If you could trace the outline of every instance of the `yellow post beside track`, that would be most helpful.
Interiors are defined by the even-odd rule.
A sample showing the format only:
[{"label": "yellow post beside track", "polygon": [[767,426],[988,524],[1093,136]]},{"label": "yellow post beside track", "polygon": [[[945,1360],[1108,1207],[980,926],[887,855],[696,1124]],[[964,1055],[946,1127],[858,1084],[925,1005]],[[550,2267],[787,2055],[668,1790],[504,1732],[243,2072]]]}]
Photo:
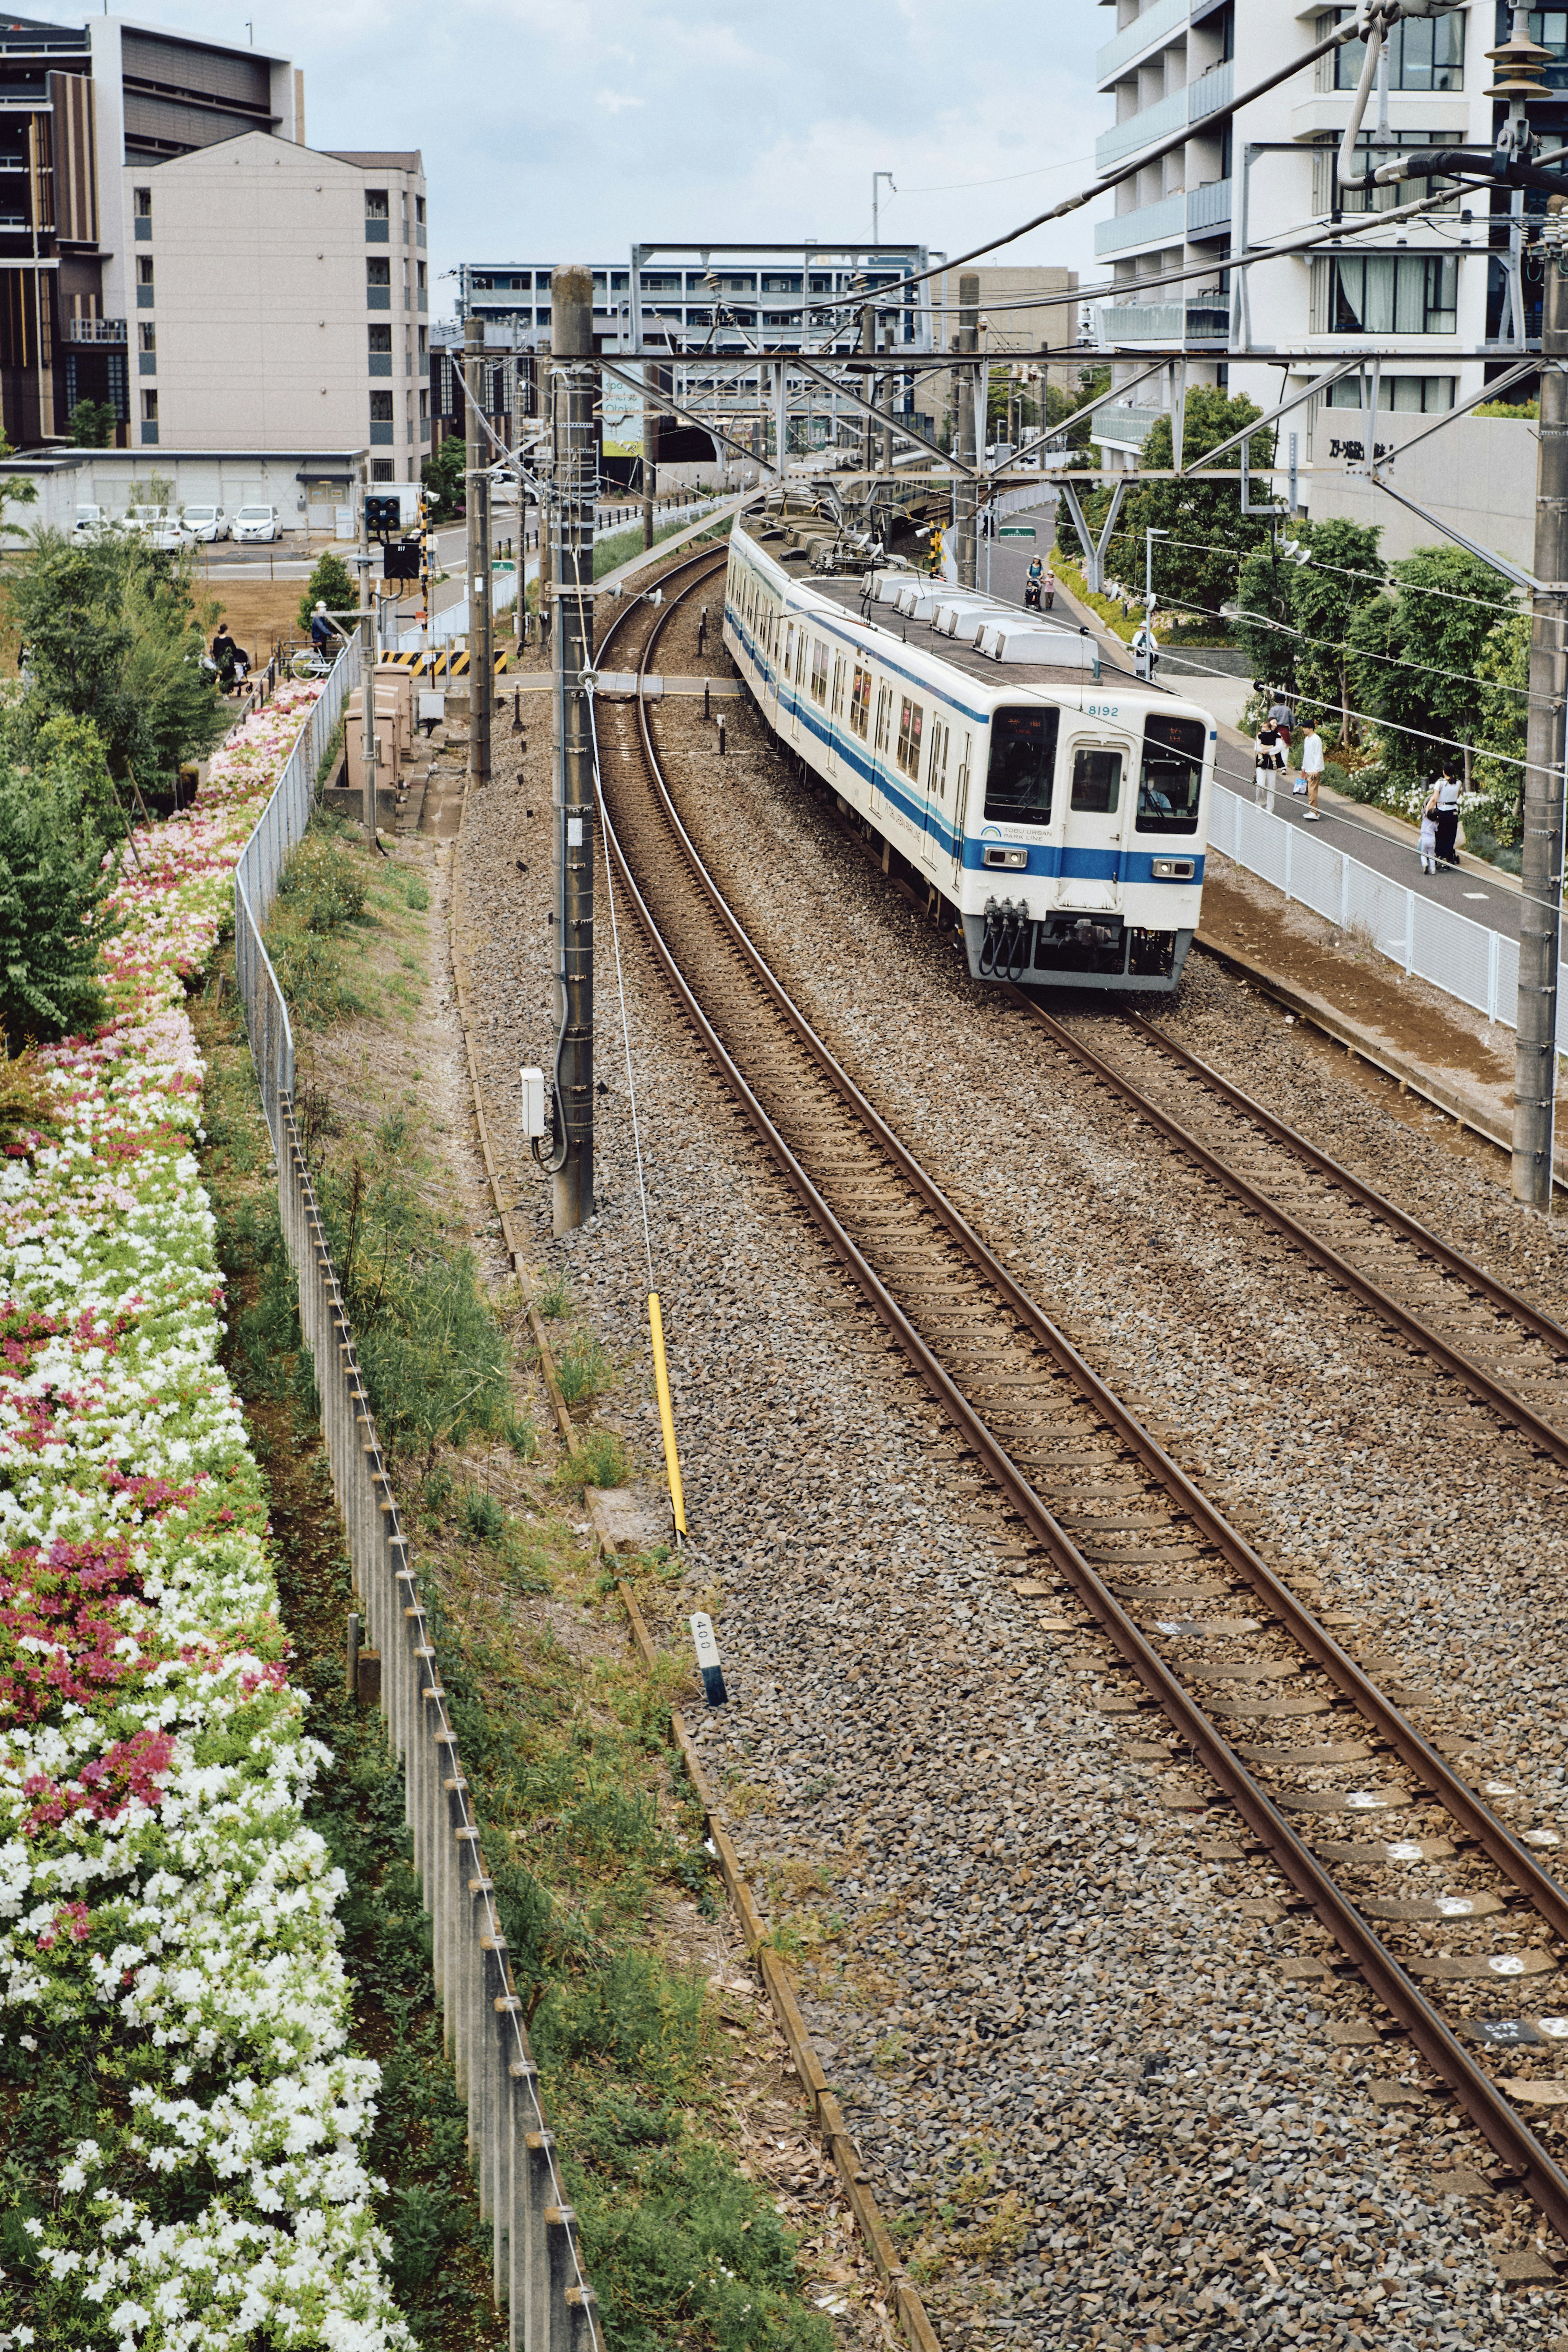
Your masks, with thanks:
[{"label": "yellow post beside track", "polygon": [[675,1526],[681,1538],[687,1534],[682,1489],[672,1413],[659,1299],[657,1293],[648,1294],[648,1308],[658,1396]]}]

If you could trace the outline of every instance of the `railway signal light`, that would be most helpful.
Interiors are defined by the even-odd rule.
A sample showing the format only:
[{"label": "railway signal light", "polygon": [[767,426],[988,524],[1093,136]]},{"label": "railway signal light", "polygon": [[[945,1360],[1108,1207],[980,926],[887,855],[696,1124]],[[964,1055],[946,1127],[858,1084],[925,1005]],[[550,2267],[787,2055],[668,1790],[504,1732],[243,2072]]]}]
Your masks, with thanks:
[{"label": "railway signal light", "polygon": [[395,495],[367,495],[365,500],[365,521],[367,531],[374,537],[383,537],[400,529],[402,521],[401,499]]}]

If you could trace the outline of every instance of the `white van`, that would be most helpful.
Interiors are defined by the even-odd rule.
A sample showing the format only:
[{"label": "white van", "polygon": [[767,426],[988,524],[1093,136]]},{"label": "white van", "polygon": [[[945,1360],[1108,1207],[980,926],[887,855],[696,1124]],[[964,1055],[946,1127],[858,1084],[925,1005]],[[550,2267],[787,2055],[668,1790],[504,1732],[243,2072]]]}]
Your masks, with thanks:
[{"label": "white van", "polygon": [[229,526],[223,507],[211,504],[187,504],[182,510],[182,520],[186,530],[197,542],[209,544],[229,537]]},{"label": "white van", "polygon": [[279,538],[278,510],[273,505],[244,505],[237,510],[233,521],[232,537],[236,542],[271,542]]},{"label": "white van", "polygon": [[97,536],[106,528],[107,519],[101,506],[89,503],[79,503],[76,508],[72,537],[82,541]]}]

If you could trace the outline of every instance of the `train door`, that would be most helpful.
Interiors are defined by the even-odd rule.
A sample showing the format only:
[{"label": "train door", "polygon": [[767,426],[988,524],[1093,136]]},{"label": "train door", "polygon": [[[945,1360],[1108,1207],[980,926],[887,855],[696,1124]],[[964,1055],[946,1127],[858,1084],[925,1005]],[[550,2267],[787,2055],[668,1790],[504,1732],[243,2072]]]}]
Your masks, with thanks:
[{"label": "train door", "polygon": [[1136,764],[1131,745],[1121,740],[1098,735],[1076,737],[1067,742],[1061,768],[1067,785],[1061,814],[1061,858],[1056,902],[1060,908],[1088,912],[1112,912],[1118,908],[1122,845],[1137,786]]},{"label": "train door", "polygon": [[935,875],[939,857],[946,855],[951,832],[953,782],[952,729],[940,707],[931,715],[928,733],[928,754],[921,853],[922,861]]},{"label": "train door", "polygon": [[962,732],[961,749],[956,744],[950,762],[954,777],[951,886],[953,897],[957,898],[963,882],[963,853],[973,761],[973,736],[967,729]]},{"label": "train door", "polygon": [[873,817],[882,817],[886,812],[885,798],[881,790],[882,763],[888,753],[892,690],[887,681],[880,681],[877,688],[876,718],[869,793],[870,812]]},{"label": "train door", "polygon": [[827,745],[831,772],[836,778],[840,761],[839,739],[844,708],[844,690],[846,662],[844,655],[836,651],[833,656],[828,703]]}]

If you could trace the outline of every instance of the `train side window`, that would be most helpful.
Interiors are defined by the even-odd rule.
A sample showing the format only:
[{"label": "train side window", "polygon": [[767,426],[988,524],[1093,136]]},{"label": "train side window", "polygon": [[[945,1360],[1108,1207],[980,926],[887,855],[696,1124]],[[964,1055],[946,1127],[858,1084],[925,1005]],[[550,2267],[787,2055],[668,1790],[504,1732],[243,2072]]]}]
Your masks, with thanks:
[{"label": "train side window", "polygon": [[1118,809],[1123,759],[1120,751],[1084,748],[1075,751],[1069,806],[1074,812],[1085,814],[1115,814]]},{"label": "train side window", "polygon": [[784,660],[782,666],[783,675],[786,679],[793,675],[795,633],[795,627],[792,622],[785,626]]},{"label": "train side window", "polygon": [[1039,706],[999,710],[993,714],[989,763],[986,774],[984,811],[986,822],[1047,824],[1051,821],[1052,795],[1060,714],[1054,707]]},{"label": "train side window", "polygon": [[808,640],[804,625],[801,631],[797,650],[795,677],[797,684],[804,682],[805,674],[805,663]]},{"label": "train side window", "polygon": [[1139,833],[1190,835],[1196,831],[1207,730],[1201,720],[1151,716],[1146,721],[1135,826]]},{"label": "train side window", "polygon": [[897,747],[897,762],[900,770],[914,781],[919,782],[923,714],[922,707],[902,697]]},{"label": "train side window", "polygon": [[828,646],[822,641],[814,639],[812,648],[811,692],[814,699],[824,704],[826,698],[828,669]]},{"label": "train side window", "polygon": [[835,656],[833,672],[832,710],[835,715],[841,715],[843,709],[843,683],[846,665],[843,656]]},{"label": "train side window", "polygon": [[879,689],[878,711],[875,747],[878,751],[885,751],[888,746],[889,722],[891,707],[891,689],[884,684]]},{"label": "train side window", "polygon": [[852,683],[850,721],[853,730],[864,740],[868,733],[871,683],[870,675],[857,664]]}]

